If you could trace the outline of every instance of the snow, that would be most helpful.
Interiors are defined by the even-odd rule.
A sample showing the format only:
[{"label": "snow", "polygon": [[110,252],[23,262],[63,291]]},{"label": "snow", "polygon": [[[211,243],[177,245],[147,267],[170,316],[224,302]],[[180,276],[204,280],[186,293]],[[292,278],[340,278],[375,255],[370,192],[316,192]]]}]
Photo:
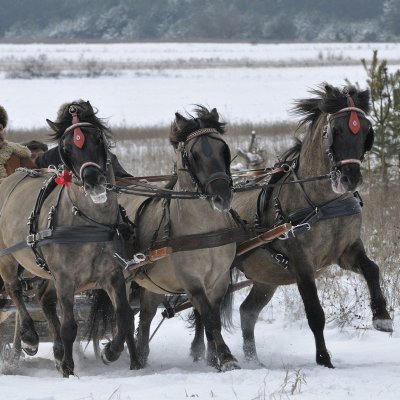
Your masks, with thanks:
[{"label": "snow", "polygon": [[[94,358],[90,346],[85,353],[85,358],[80,359],[75,355],[77,376],[66,379],[61,378],[50,361],[51,357],[50,344],[45,344],[37,356],[23,360],[17,375],[0,375],[1,399],[14,400],[100,400],[185,399],[189,398],[229,400],[233,399],[244,400],[278,398],[291,398],[291,389],[296,380],[296,376],[305,380],[292,398],[336,400],[340,398],[367,399],[399,399],[398,379],[400,372],[400,346],[399,323],[393,335],[372,330],[371,326],[365,330],[350,328],[341,329],[330,323],[325,330],[326,341],[336,368],[332,370],[316,365],[314,339],[305,319],[291,321],[275,309],[276,319],[262,318],[267,315],[268,309],[262,312],[260,320],[256,326],[256,338],[259,356],[265,367],[247,363],[243,357],[241,349],[241,336],[238,327],[231,335],[225,332],[224,336],[233,353],[237,358],[243,369],[222,373],[214,370],[203,362],[193,363],[189,355],[189,348],[193,333],[186,327],[185,318],[178,316],[164,323],[152,341],[148,366],[139,371],[129,371],[129,361],[126,353],[114,365],[106,366]],[[161,318],[159,314],[153,322],[153,329]],[[239,320],[236,306],[235,319],[237,325]],[[283,384],[287,375],[287,385]]]},{"label": "snow", "polygon": [[[256,339],[259,356],[265,367],[248,363],[243,358],[238,308],[246,293],[243,289],[235,303],[234,316],[236,327],[232,333],[224,332],[224,338],[241,365],[241,370],[218,373],[203,362],[193,363],[189,355],[190,343],[194,333],[186,327],[185,313],[165,322],[152,341],[148,366],[139,371],[129,371],[128,357],[124,353],[119,361],[107,367],[95,359],[90,346],[83,355],[75,354],[76,376],[64,380],[54,368],[50,343],[41,343],[38,356],[23,358],[19,369],[11,375],[0,374],[0,400],[70,400],[215,399],[219,400],[308,399],[336,400],[340,398],[365,399],[399,399],[400,353],[399,314],[395,314],[395,331],[392,335],[373,330],[369,311],[358,324],[366,329],[349,326],[342,328],[331,322],[325,328],[325,338],[336,369],[332,370],[316,365],[314,340],[304,315],[294,317],[288,312],[278,291],[272,302],[261,314],[256,327]],[[364,86],[366,75],[361,65],[306,67],[168,69],[159,71],[152,69],[129,70],[118,76],[93,79],[56,79],[10,80],[0,73],[1,94],[0,102],[9,112],[11,130],[19,128],[44,127],[46,118],[54,119],[59,105],[66,101],[79,98],[89,99],[99,110],[99,117],[109,117],[110,125],[135,126],[169,124],[176,110],[191,110],[193,104],[201,103],[217,108],[229,122],[269,122],[294,118],[288,112],[294,99],[307,96],[307,90],[324,81],[339,85],[347,78]],[[200,44],[36,45],[0,45],[0,54],[19,58],[42,53],[59,60],[83,57],[100,59],[147,60],[175,60],[188,57],[232,59],[299,60],[315,59],[322,52],[325,57],[371,57],[372,49],[379,48],[382,56],[397,60],[400,44],[302,44],[292,45]],[[119,142],[117,152],[131,154],[131,149],[123,149]],[[295,297],[292,304],[300,304],[300,297]],[[153,330],[160,320],[159,314],[154,321]],[[132,157],[142,154],[135,148]],[[291,391],[297,380],[293,396]]]},{"label": "snow", "polygon": [[[110,126],[142,126],[169,125],[176,111],[193,108],[193,104],[205,104],[218,109],[227,122],[234,123],[250,122],[259,123],[295,119],[289,113],[294,99],[303,98],[308,95],[307,90],[325,81],[335,85],[344,85],[346,78],[365,87],[366,74],[359,60],[362,56],[371,59],[373,49],[379,48],[380,56],[398,61],[389,68],[398,68],[400,49],[400,44],[389,43],[369,44],[258,44],[179,44],[173,43],[155,44],[136,43],[132,44],[80,44],[58,45],[42,44],[20,45],[0,44],[0,51],[4,60],[11,56],[18,60],[29,55],[45,54],[49,59],[76,60],[86,57],[112,61],[173,60],[179,67],[180,60],[195,57],[206,62],[217,58],[234,60],[246,58],[253,60],[286,61],[288,65],[279,67],[241,68],[224,67],[218,68],[180,68],[176,66],[172,69],[129,69],[116,76],[103,76],[95,79],[79,78],[44,79],[5,79],[5,73],[0,73],[1,94],[0,103],[8,110],[10,129],[46,127],[45,118],[54,119],[59,106],[65,102],[80,98],[87,99],[100,110],[100,116],[109,117]],[[302,67],[308,60],[318,60],[321,51],[325,58],[345,57],[354,60],[356,65],[338,65],[311,67]],[[301,61],[294,67],[290,66],[294,59]]]},{"label": "snow", "polygon": [[137,43],[89,44],[85,43],[69,44],[45,44],[41,43],[25,44],[8,44],[0,43],[0,54],[4,57],[20,58],[45,54],[50,60],[83,60],[88,59],[139,62],[174,60],[237,60],[268,61],[292,61],[297,60],[306,61],[324,58],[335,59],[357,60],[370,57],[374,49],[378,50],[381,57],[389,59],[400,59],[400,43],[315,43],[277,44],[223,43],[171,43]]}]

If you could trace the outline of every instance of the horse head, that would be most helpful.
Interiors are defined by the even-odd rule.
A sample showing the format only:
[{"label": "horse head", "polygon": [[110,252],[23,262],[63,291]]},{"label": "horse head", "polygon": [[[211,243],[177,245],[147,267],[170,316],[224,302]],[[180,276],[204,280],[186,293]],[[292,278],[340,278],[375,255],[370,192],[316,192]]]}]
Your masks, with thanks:
[{"label": "horse head", "polygon": [[[311,130],[316,132],[328,157],[331,167],[331,175],[332,191],[340,194],[357,190],[363,180],[361,172],[361,163],[367,151],[371,150],[374,139],[374,133],[371,123],[367,117],[370,107],[368,90],[361,91],[353,86],[345,87],[341,90],[325,83],[320,90],[312,91],[319,96],[316,98],[298,101],[294,111],[307,116],[299,124],[311,122]],[[319,126],[322,130],[322,135],[319,135]]]},{"label": "horse head", "polygon": [[219,121],[219,115],[215,108],[210,111],[205,107],[199,106],[194,111],[197,116],[191,116],[187,118],[178,113],[175,114],[175,119],[171,126],[170,135],[170,140],[172,144],[181,156],[182,169],[189,174],[200,195],[206,196],[215,210],[222,211],[229,211],[232,198],[232,180],[230,172],[230,163],[231,159],[229,147],[221,136],[225,130],[225,123]]},{"label": "horse head", "polygon": [[94,203],[104,203],[107,199],[106,185],[107,181],[107,170],[110,163],[108,152],[109,144],[108,137],[110,132],[98,117],[89,102],[80,100],[75,102],[69,103],[61,106],[56,122],[46,121],[54,132],[53,138],[57,140],[60,157],[64,165],[82,185],[85,191]]}]

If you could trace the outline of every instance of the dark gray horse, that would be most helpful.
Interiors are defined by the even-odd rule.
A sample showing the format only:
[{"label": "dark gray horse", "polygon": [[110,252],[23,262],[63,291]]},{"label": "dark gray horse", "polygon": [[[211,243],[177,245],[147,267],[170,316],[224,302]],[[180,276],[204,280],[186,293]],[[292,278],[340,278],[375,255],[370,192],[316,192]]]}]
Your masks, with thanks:
[{"label": "dark gray horse", "polygon": [[[113,255],[118,245],[120,217],[119,208],[115,194],[106,194],[106,182],[114,183],[114,175],[108,153],[108,130],[96,116],[89,102],[79,101],[62,106],[56,122],[47,121],[54,131],[53,136],[58,142],[61,159],[66,167],[72,174],[74,181],[69,184],[71,176],[65,172],[55,180],[63,186],[55,186],[53,173],[33,178],[26,172],[17,172],[2,182],[0,196],[0,250],[17,245],[14,251],[0,257],[0,272],[8,294],[16,305],[21,323],[21,341],[34,352],[38,345],[38,336],[23,301],[21,285],[17,276],[17,267],[20,263],[26,270],[39,277],[52,280],[55,286],[62,319],[60,324],[56,314],[54,292],[50,288],[41,296],[45,314],[55,332],[54,352],[65,378],[74,373],[74,364],[72,356],[72,346],[77,334],[77,326],[73,313],[74,293],[92,286],[103,288],[109,295],[117,315],[117,332],[114,338],[103,351],[103,359],[107,362],[117,360],[124,347],[124,343],[127,339],[133,353],[133,316],[125,294],[125,280],[121,269],[116,265]],[[30,246],[22,246],[27,240]]]},{"label": "dark gray horse", "polygon": [[[166,236],[172,240],[190,235],[199,235],[219,232],[230,227],[231,221],[229,212],[232,195],[232,182],[229,169],[230,163],[230,149],[220,135],[224,132],[224,124],[219,122],[219,118],[216,108],[210,111],[200,106],[196,111],[196,117],[186,118],[177,113],[170,132],[170,140],[176,151],[177,181],[174,187],[174,191],[197,191],[209,199],[185,200],[174,199],[169,202],[153,200],[144,205],[142,199],[124,195],[119,199],[131,218],[135,218],[138,228],[136,248],[141,251],[152,247],[154,241]],[[230,283],[230,267],[235,255],[236,243],[220,244],[215,247],[210,244],[209,248],[203,248],[173,253],[168,257],[154,263],[140,271],[134,278],[135,282],[143,288],[140,298],[140,319],[137,346],[140,359],[145,364],[149,353],[149,328],[158,306],[165,294],[178,293],[186,293],[198,313],[203,319],[208,340],[208,363],[222,370],[238,368],[237,362],[222,338],[221,329],[220,305]],[[201,241],[197,239],[194,243]]]},{"label": "dark gray horse", "polygon": [[[317,364],[333,368],[324,337],[325,316],[319,300],[315,280],[328,266],[335,264],[363,275],[367,282],[370,293],[374,327],[378,330],[392,332],[392,324],[380,286],[378,266],[367,257],[361,238],[361,211],[360,200],[352,194],[362,182],[361,163],[366,151],[370,150],[373,143],[373,130],[366,116],[369,110],[369,91],[358,91],[353,87],[340,90],[327,84],[313,92],[317,97],[297,101],[294,111],[303,116],[299,126],[309,126],[303,141],[284,154],[280,164],[286,172],[271,178],[271,184],[264,190],[235,194],[232,206],[242,218],[254,226],[271,227],[286,222],[299,225],[286,240],[276,240],[270,245],[238,258],[239,267],[254,284],[249,294],[240,307],[241,325],[244,343],[243,347],[246,358],[257,360],[254,329],[259,313],[269,302],[278,286],[296,283],[303,300],[308,321],[315,338]],[[312,177],[309,182],[285,184],[292,180]],[[203,339],[197,334],[192,346],[197,346]],[[329,174],[330,180],[312,178]]]}]

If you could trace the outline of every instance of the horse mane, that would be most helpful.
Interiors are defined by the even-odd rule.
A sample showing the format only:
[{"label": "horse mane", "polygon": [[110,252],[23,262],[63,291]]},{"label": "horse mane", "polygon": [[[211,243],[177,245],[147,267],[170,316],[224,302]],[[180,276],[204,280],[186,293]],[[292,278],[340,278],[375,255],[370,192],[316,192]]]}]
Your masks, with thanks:
[{"label": "horse mane", "polygon": [[89,101],[77,100],[70,103],[65,103],[61,105],[58,111],[56,121],[53,123],[58,130],[49,135],[54,139],[58,141],[62,136],[64,132],[68,127],[72,125],[72,116],[69,112],[69,106],[76,106],[78,118],[80,122],[88,122],[92,124],[99,129],[104,133],[107,139],[111,139],[112,134],[110,129],[106,126],[105,122],[96,115],[98,110],[93,108]]},{"label": "horse mane", "polygon": [[178,113],[175,114],[176,118],[172,123],[170,129],[169,138],[171,143],[175,148],[179,142],[183,142],[187,140],[188,135],[197,130],[205,128],[214,128],[218,133],[223,134],[225,133],[225,129],[226,123],[219,121],[219,115],[215,107],[211,110],[201,105],[196,105],[196,107],[193,111],[195,116],[188,113],[189,118],[184,117]]},{"label": "horse mane", "polygon": [[302,142],[300,139],[296,138],[295,139],[295,144],[290,148],[280,155],[278,158],[280,162],[288,161],[293,160],[298,154],[299,156],[302,146]]},{"label": "horse mane", "polygon": [[294,106],[291,111],[294,114],[302,117],[298,125],[299,128],[305,125],[313,125],[323,113],[327,113],[332,114],[348,106],[347,99],[347,92],[352,98],[356,107],[361,109],[368,114],[370,110],[370,94],[369,90],[361,90],[353,85],[345,86],[341,89],[324,82],[315,89],[310,90],[310,93],[316,96],[316,97],[305,99],[300,99],[294,102]]}]

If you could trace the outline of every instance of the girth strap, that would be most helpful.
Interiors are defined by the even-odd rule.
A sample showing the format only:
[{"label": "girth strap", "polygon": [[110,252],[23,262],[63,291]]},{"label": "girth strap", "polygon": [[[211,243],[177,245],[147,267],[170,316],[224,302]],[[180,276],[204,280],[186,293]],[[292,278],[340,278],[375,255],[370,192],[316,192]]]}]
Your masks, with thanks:
[{"label": "girth strap", "polygon": [[231,243],[240,242],[249,239],[250,234],[242,229],[238,228],[233,229],[225,229],[214,232],[189,235],[157,241],[154,244],[154,249],[164,247],[171,247],[173,252],[188,251],[209,248],[213,248],[225,245]]},{"label": "girth strap", "polygon": [[62,227],[57,227],[53,230],[47,229],[28,236],[26,241],[21,242],[5,249],[0,250],[0,257],[4,256],[25,248],[30,247],[34,243],[39,247],[49,244],[87,243],[112,241],[117,233],[117,230],[109,228],[103,228],[96,226],[60,226]]},{"label": "girth strap", "polygon": [[349,216],[361,213],[362,209],[362,203],[358,195],[343,198],[339,197],[321,206],[314,209],[310,207],[304,208],[292,212],[286,217],[286,221],[290,221],[294,224],[303,223],[314,224],[321,220],[329,219],[338,217]]}]

